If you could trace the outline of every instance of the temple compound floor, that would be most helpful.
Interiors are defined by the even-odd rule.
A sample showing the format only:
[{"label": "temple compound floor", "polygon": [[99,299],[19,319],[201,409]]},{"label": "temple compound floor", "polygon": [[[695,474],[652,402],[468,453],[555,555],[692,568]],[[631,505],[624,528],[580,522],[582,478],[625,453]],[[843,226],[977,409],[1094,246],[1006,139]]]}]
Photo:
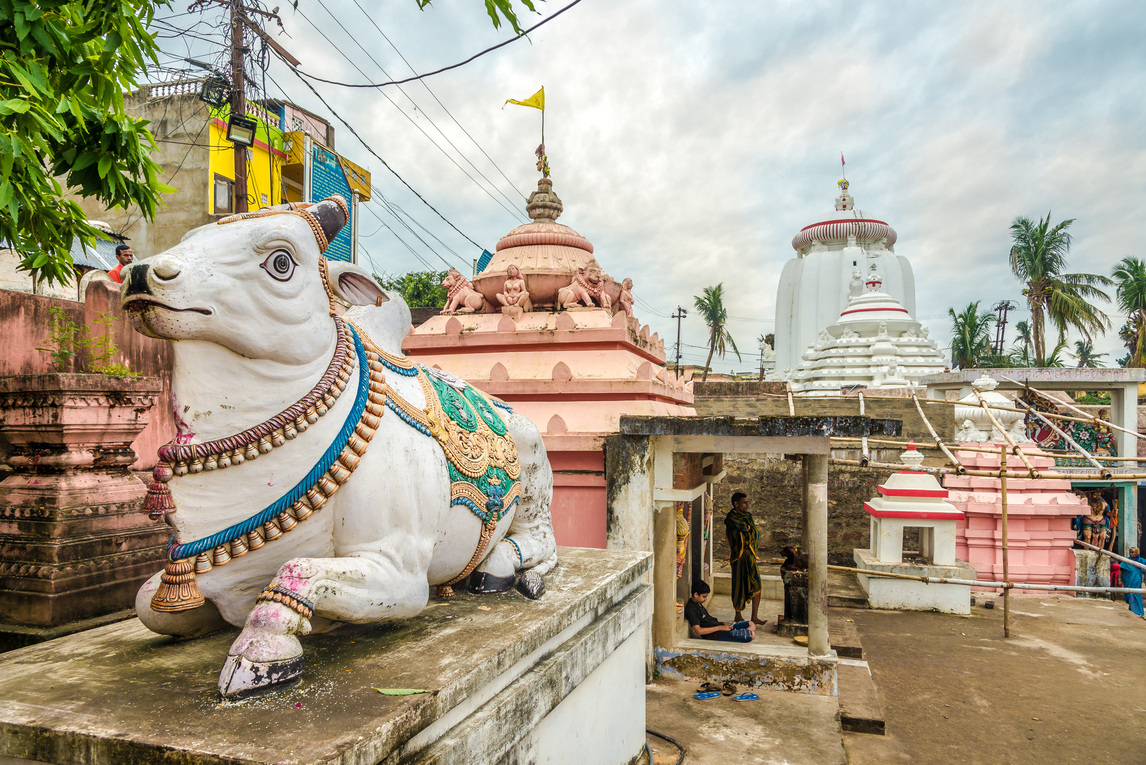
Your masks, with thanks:
[{"label": "temple compound floor", "polygon": [[[1056,763],[1146,763],[1146,620],[1132,616],[1123,603],[1047,594],[1013,596],[1010,640],[1003,637],[1002,600],[996,596],[993,609],[984,608],[985,596],[979,593],[970,616],[841,608],[829,608],[829,623],[853,621],[862,641],[863,657],[874,679],[886,722],[886,736],[842,731],[837,699],[776,691],[758,691],[759,701],[738,703],[723,697],[702,702],[691,698],[697,684],[660,678],[646,687],[647,727],[672,737],[689,749],[684,763],[714,763],[904,765],[911,763],[975,765],[1016,765]],[[676,749],[652,737],[655,764],[676,763]]]}]

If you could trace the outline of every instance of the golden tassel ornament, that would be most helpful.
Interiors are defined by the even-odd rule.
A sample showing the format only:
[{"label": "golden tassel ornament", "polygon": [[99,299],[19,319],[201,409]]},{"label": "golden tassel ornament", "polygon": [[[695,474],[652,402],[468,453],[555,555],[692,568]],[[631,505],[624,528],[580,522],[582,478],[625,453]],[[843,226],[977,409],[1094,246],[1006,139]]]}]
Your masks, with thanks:
[{"label": "golden tassel ornament", "polygon": [[197,586],[194,559],[188,558],[178,561],[168,561],[162,574],[160,584],[151,601],[151,608],[158,612],[178,612],[193,609],[204,605],[205,599]]}]

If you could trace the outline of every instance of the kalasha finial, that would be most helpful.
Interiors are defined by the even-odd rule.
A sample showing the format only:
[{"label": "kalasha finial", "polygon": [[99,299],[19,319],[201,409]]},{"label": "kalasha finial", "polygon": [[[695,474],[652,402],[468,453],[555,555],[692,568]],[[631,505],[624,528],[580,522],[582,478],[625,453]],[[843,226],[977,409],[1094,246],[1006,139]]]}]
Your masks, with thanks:
[{"label": "kalasha finial", "polygon": [[563,211],[562,202],[552,188],[552,180],[546,177],[538,180],[538,189],[530,195],[526,208],[529,217],[535,221],[555,221]]},{"label": "kalasha finial", "polygon": [[901,463],[910,468],[916,470],[921,466],[924,460],[924,455],[917,450],[913,440],[909,440],[905,451],[901,453]]},{"label": "kalasha finial", "polygon": [[870,292],[878,292],[882,285],[882,280],[876,269],[875,265],[873,264],[868,278],[865,285]]}]

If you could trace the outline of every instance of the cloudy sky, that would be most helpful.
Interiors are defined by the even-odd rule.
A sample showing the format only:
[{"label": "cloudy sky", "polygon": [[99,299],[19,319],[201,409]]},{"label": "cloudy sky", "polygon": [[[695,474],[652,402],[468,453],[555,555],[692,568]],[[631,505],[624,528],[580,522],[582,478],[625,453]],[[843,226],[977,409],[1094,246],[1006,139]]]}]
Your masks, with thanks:
[{"label": "cloudy sky", "polygon": [[[491,252],[501,236],[524,220],[524,197],[536,186],[533,151],[541,133],[538,111],[502,104],[546,87],[546,144],[565,223],[593,241],[599,262],[615,277],[635,280],[639,317],[671,342],[677,329],[669,316],[679,304],[689,309],[703,286],[724,282],[732,334],[744,356],[713,363],[718,371],[755,368],[758,335],[773,331],[777,282],[795,232],[832,208],[842,150],[857,207],[890,223],[898,231],[897,253],[909,257],[916,273],[918,317],[945,346],[950,334],[947,308],[1022,298],[1008,267],[1009,225],[1017,215],[1075,218],[1071,269],[1106,274],[1125,255],[1146,256],[1134,232],[1146,190],[1146,14],[1136,2],[884,2],[876,3],[585,0],[539,30],[462,68],[429,79],[382,92],[318,85],[325,99],[387,163],[460,230]],[[423,12],[414,0],[302,0],[280,4],[286,33],[276,36],[312,74],[346,83],[378,82],[455,63],[513,34],[492,27],[480,0],[437,0]],[[375,189],[410,215],[425,245],[374,202],[360,222],[362,241],[379,273],[425,270],[423,263],[463,267],[481,252],[407,191],[279,60],[268,68],[267,90],[332,119],[339,152],[372,171]],[[162,41],[173,55],[220,56],[222,39],[204,23],[184,38]],[[703,364],[706,329],[694,312],[683,324],[683,361]],[[1121,355],[1115,307],[1112,331],[1095,343],[1111,364]],[[526,26],[565,7],[567,0],[549,0],[521,18]],[[180,7],[165,14],[178,26],[197,21]]]}]

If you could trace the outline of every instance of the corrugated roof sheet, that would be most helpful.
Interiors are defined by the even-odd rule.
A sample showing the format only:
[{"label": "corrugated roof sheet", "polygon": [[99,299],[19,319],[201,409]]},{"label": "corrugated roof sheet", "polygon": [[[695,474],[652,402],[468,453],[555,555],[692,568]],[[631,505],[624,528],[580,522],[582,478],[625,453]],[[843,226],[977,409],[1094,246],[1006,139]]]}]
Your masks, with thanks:
[{"label": "corrugated roof sheet", "polygon": [[118,264],[115,255],[115,249],[119,241],[101,239],[96,240],[94,250],[83,246],[79,239],[74,239],[70,251],[71,255],[76,266],[85,266],[107,271],[112,269]]}]

